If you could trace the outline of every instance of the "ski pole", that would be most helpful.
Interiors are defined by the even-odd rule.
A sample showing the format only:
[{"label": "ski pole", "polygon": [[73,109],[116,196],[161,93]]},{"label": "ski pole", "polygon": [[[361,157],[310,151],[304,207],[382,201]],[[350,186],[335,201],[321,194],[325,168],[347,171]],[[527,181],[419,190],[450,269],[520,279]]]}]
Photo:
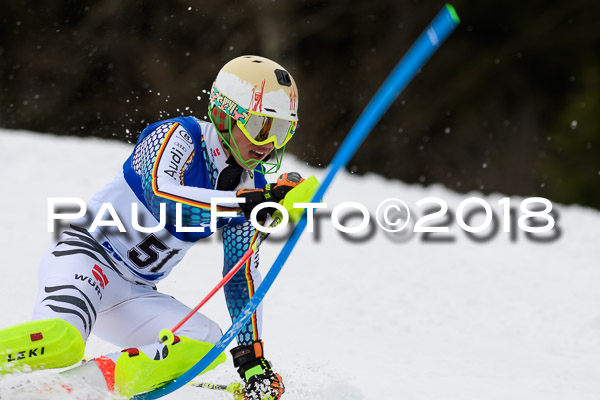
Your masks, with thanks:
[{"label": "ski pole", "polygon": [[243,400],[243,383],[234,382],[227,385],[221,384],[217,384],[202,382],[198,382],[192,381],[187,384],[189,386],[219,391],[226,392],[233,394],[234,400]]},{"label": "ski pole", "polygon": [[[269,226],[269,232],[260,232],[252,245],[234,266],[197,306],[177,324],[169,331],[165,330],[161,331],[160,336],[161,342],[165,342],[205,304],[219,290],[234,276],[254,253],[256,253],[259,247],[270,234],[272,228],[277,227],[283,220],[283,215],[278,209],[273,215],[273,220]],[[302,215],[303,209],[293,209],[293,203],[304,203],[311,200],[319,185],[318,180],[313,176],[308,177],[291,190],[287,194],[282,202],[282,204],[289,214],[289,219],[293,222],[297,222]]]},{"label": "ski pole", "polygon": [[[241,268],[247,261],[258,249],[261,243],[269,236],[270,232],[260,232],[260,233],[254,243],[238,261],[235,265],[222,279],[204,298],[197,306],[193,309],[177,324],[170,330],[173,334],[184,324],[205,304],[209,301],[212,296],[226,284]],[[269,228],[274,228],[281,222],[281,218],[276,217],[269,226]],[[166,341],[166,340],[161,333],[161,341]]]}]

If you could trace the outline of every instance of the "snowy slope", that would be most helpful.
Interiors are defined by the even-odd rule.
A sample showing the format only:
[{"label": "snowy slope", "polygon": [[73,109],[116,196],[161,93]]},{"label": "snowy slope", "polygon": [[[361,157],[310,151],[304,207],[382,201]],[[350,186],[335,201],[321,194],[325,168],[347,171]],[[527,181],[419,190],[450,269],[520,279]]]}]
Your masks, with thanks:
[{"label": "snowy slope", "polygon": [[[306,232],[265,301],[264,339],[267,353],[286,380],[286,399],[412,399],[417,400],[596,399],[600,398],[600,212],[576,206],[556,206],[561,237],[549,243],[536,243],[519,231],[514,241],[501,230],[485,243],[473,242],[454,222],[449,225],[454,242],[438,243],[424,242],[421,234],[413,234],[402,239],[391,237],[375,226],[373,238],[356,243],[345,240],[324,217],[318,237]],[[113,177],[131,150],[132,146],[93,139],[66,138],[15,131],[0,131],[0,176],[4,185],[0,202],[2,274],[0,289],[1,328],[29,319],[35,295],[37,264],[53,237],[47,230],[47,197],[88,197]],[[392,196],[404,200],[414,212],[422,211],[414,203],[429,196],[443,198],[454,212],[466,196],[438,186],[422,187],[384,179],[374,175],[359,177],[341,172],[325,197],[330,210],[345,200],[365,204],[373,214],[380,202]],[[212,239],[197,245],[160,288],[193,307],[220,278],[222,252],[220,244]],[[202,310],[226,329],[230,323],[221,293]],[[220,394],[186,387],[167,397],[173,399],[228,398]],[[261,250],[262,268],[268,269],[282,244],[269,240]],[[228,382],[238,378],[229,363],[204,378],[209,381]],[[88,341],[87,357],[118,349],[94,337]],[[284,168],[322,177],[324,171],[310,168],[290,157]],[[484,197],[498,214],[500,195]],[[9,384],[14,378],[4,378],[0,385],[0,397]],[[520,198],[511,199],[518,206]]]}]

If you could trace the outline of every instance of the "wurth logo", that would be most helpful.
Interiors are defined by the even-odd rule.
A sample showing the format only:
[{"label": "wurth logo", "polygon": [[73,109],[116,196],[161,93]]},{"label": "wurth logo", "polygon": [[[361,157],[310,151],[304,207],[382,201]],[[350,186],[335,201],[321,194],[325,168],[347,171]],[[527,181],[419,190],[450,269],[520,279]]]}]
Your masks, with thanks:
[{"label": "wurth logo", "polygon": [[219,149],[217,148],[215,149],[214,149],[212,153],[214,154],[212,155],[216,157],[219,156],[221,154]]},{"label": "wurth logo", "polygon": [[108,279],[101,268],[95,264],[92,270],[93,278],[83,275],[75,274],[75,279],[81,281],[86,282],[95,290],[101,300],[102,298],[102,291],[109,283]]},{"label": "wurth logo", "polygon": [[92,272],[95,278],[98,282],[101,288],[104,289],[105,287],[109,282],[106,276],[102,270],[98,265],[94,265]]}]

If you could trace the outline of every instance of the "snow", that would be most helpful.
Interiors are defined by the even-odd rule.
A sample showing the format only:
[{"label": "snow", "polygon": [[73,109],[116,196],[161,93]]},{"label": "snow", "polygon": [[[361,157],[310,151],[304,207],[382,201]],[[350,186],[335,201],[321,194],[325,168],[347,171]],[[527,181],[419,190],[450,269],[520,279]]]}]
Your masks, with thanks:
[{"label": "snow", "polygon": [[[403,239],[392,237],[372,222],[373,237],[358,243],[345,240],[326,217],[321,220],[319,233],[305,233],[265,300],[264,336],[267,355],[286,382],[285,399],[396,399],[417,400],[595,399],[600,398],[600,212],[593,209],[555,204],[561,237],[547,243],[533,242],[519,230],[514,241],[501,229],[486,242],[472,242],[453,219],[448,233],[455,241],[442,243],[423,241],[423,234],[411,234]],[[29,320],[36,292],[36,270],[42,255],[54,237],[47,230],[47,197],[78,197],[87,199],[115,175],[133,146],[100,140],[41,135],[29,132],[0,130],[0,175],[5,187],[0,197],[2,272],[0,307],[3,317],[0,328]],[[329,211],[344,201],[363,203],[373,215],[380,202],[391,197],[403,199],[418,216],[424,214],[415,202],[428,197],[442,198],[455,213],[460,202],[471,196],[483,197],[500,217],[499,199],[508,195],[459,194],[440,186],[409,185],[374,175],[360,177],[341,172],[326,195]],[[159,288],[193,307],[220,279],[222,248],[216,239],[209,239],[197,245]],[[231,325],[221,292],[202,309],[225,329]],[[172,399],[227,399],[228,395],[195,388],[184,388],[166,397]],[[223,384],[240,379],[229,362],[201,379]],[[261,269],[269,268],[283,243],[272,238],[261,247]],[[88,342],[85,356],[92,357],[119,349],[92,336]],[[289,156],[283,168],[322,178],[325,170],[312,168]],[[10,384],[18,377],[2,377],[0,397]],[[511,197],[512,205],[518,208],[521,198]]]}]

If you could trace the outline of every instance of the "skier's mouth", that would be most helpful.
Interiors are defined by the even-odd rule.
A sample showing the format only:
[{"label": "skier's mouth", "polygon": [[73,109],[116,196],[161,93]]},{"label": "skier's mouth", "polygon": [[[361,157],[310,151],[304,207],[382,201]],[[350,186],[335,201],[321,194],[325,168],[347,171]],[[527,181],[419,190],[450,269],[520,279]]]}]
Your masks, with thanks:
[{"label": "skier's mouth", "polygon": [[254,159],[259,160],[259,161],[263,159],[267,156],[267,152],[263,152],[255,150],[251,150],[250,154]]}]

